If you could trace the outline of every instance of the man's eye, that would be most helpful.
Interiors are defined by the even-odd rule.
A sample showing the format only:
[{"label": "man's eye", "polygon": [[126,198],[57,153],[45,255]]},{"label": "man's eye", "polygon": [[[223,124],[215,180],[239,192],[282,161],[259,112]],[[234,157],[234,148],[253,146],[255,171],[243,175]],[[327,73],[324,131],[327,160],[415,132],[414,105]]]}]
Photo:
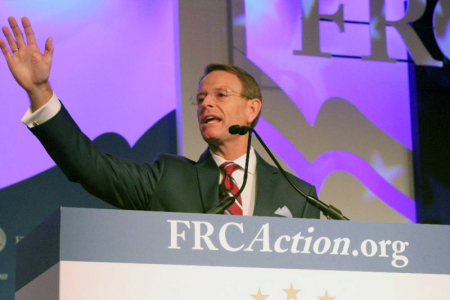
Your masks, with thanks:
[{"label": "man's eye", "polygon": [[223,92],[219,92],[216,94],[216,98],[220,100],[221,99],[225,99],[227,96],[227,94]]}]

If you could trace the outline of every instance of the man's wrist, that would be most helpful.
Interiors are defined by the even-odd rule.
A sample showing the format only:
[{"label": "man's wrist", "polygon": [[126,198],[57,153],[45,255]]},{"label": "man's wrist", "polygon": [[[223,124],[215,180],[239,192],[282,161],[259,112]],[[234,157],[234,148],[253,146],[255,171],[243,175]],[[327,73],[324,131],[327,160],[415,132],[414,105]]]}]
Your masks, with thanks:
[{"label": "man's wrist", "polygon": [[27,92],[31,103],[30,107],[32,111],[33,112],[37,111],[40,108],[46,104],[52,98],[53,94],[53,92],[48,81],[32,90]]}]

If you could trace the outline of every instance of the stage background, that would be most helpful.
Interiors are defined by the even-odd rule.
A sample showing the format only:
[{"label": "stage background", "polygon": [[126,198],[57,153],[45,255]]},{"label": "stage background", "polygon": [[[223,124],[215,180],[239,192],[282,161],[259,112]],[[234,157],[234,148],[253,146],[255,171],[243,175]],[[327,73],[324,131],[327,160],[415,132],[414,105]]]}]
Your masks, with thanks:
[{"label": "stage background", "polygon": [[[386,50],[391,62],[360,59],[373,53],[372,45],[383,39],[371,30],[370,4],[384,1],[353,0],[331,1],[220,1],[216,0],[170,1],[120,0],[116,1],[6,0],[0,4],[0,20],[4,26],[8,16],[29,16],[41,47],[48,35],[54,38],[55,52],[51,78],[52,87],[82,129],[103,151],[134,160],[151,162],[157,152],[179,153],[196,160],[207,145],[199,137],[195,106],[189,105],[189,97],[195,94],[199,78],[205,65],[211,62],[238,64],[251,72],[262,86],[264,102],[262,117],[257,129],[286,167],[300,177],[315,184],[322,200],[338,207],[351,219],[384,222],[416,222],[449,224],[450,169],[449,140],[450,120],[449,90],[450,8],[445,1],[414,1],[415,8],[423,4],[425,11],[412,25],[432,58],[443,66],[417,66],[402,35],[389,25],[386,29]],[[79,185],[68,182],[33,136],[19,120],[27,109],[28,99],[9,73],[5,61],[0,59],[0,91],[4,112],[0,120],[2,145],[0,159],[0,296],[13,300],[14,283],[15,243],[60,206],[93,207],[111,207],[83,191]],[[333,15],[343,5],[343,32],[335,22],[322,17],[319,28],[320,50],[332,57],[302,54],[305,20],[314,20],[316,3],[320,15]],[[409,9],[407,0],[385,0],[386,20],[400,20]],[[255,148],[266,158],[258,144]]]}]

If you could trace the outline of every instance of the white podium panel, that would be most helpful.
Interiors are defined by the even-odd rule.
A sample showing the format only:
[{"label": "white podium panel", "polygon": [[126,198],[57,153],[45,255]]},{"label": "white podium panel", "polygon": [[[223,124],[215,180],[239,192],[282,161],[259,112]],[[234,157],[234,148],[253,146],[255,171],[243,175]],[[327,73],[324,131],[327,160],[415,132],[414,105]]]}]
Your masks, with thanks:
[{"label": "white podium panel", "polygon": [[62,208],[18,244],[16,299],[206,299],[337,299],[409,299],[446,299],[450,293],[450,226],[395,224],[256,217],[216,216],[193,214]]}]

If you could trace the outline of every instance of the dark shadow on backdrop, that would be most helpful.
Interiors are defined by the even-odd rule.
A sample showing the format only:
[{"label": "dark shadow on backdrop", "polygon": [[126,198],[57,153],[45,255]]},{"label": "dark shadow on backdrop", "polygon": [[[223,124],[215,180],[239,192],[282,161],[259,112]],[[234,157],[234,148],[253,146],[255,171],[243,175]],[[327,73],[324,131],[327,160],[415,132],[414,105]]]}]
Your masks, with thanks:
[{"label": "dark shadow on backdrop", "polygon": [[450,62],[442,53],[434,38],[433,25],[433,14],[438,0],[428,0],[426,10],[423,16],[412,25],[433,58],[444,62],[444,68],[428,67],[410,65],[411,100],[413,132],[413,154],[415,174],[415,194],[417,206],[417,219],[419,223],[438,224],[450,224],[450,102]]}]

